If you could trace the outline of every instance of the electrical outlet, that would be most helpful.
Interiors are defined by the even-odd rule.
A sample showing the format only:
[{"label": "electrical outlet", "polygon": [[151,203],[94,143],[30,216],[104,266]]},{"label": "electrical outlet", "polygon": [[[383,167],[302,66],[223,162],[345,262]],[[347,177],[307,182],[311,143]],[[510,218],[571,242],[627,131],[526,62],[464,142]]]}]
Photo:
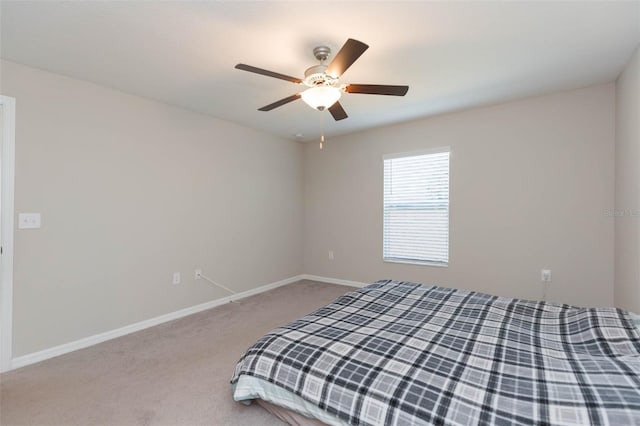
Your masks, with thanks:
[{"label": "electrical outlet", "polygon": [[181,276],[180,272],[176,272],[173,274],[173,278],[172,283],[175,285],[180,284],[181,280]]},{"label": "electrical outlet", "polygon": [[551,282],[552,279],[551,270],[547,269],[542,269],[541,272],[541,281],[544,282]]},{"label": "electrical outlet", "polygon": [[334,252],[331,250],[329,250],[328,253],[328,259],[330,260],[334,260]]},{"label": "electrical outlet", "polygon": [[196,269],[194,273],[194,276],[195,280],[199,280],[202,279],[202,270],[200,269]]}]

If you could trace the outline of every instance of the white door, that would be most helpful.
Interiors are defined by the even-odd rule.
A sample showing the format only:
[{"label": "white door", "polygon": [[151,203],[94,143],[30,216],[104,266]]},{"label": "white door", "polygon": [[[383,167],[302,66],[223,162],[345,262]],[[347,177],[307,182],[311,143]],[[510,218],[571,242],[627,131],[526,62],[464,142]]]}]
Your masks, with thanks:
[{"label": "white door", "polygon": [[12,313],[13,291],[13,236],[14,214],[14,170],[15,148],[15,99],[0,95],[0,371],[6,371],[11,368],[12,350]]},{"label": "white door", "polygon": [[[11,347],[6,348],[7,342],[5,342],[7,330],[5,322],[6,320],[5,315],[6,305],[5,301],[8,297],[6,293],[4,280],[3,278],[4,262],[0,260],[0,289],[0,371],[5,371],[10,368],[11,351]],[[3,201],[2,192],[2,185],[3,179],[2,175],[3,165],[3,155],[2,150],[5,124],[4,123],[4,105],[0,102],[0,225],[2,221],[2,207]],[[3,256],[3,249],[2,245],[4,233],[1,225],[0,228],[0,257]]]}]

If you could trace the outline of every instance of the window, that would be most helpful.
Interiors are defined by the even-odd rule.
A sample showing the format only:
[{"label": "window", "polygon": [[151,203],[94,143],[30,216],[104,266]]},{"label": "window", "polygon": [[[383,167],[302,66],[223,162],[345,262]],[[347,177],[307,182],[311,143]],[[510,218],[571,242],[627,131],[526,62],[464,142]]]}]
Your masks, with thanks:
[{"label": "window", "polygon": [[418,154],[390,155],[384,157],[383,257],[384,261],[448,266],[449,225],[449,149]]}]

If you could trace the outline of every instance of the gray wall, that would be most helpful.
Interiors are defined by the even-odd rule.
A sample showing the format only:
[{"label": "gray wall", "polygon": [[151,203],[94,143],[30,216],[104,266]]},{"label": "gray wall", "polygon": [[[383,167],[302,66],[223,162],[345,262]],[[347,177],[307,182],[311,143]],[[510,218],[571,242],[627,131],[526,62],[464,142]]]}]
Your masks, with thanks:
[{"label": "gray wall", "polygon": [[[300,145],[216,119],[47,72],[2,61],[1,94],[17,97],[16,171],[16,212],[41,212],[43,222],[41,230],[16,230],[14,284],[14,356],[21,356],[226,296],[224,292],[192,277],[194,267],[239,292],[303,273],[366,282],[382,278],[406,279],[527,298],[541,298],[540,268],[552,268],[554,278],[547,292],[550,300],[586,305],[613,304],[614,219],[606,214],[614,204],[614,174],[615,86],[609,84],[456,113],[329,139],[322,152],[315,143]],[[451,146],[451,227],[450,264],[448,268],[394,264],[382,262],[382,154]],[[636,294],[616,285],[617,303]],[[638,96],[623,104],[631,123]],[[618,82],[618,98],[629,90],[626,76]],[[181,271],[184,283],[173,287],[170,276]],[[328,260],[327,250],[334,250],[335,260]],[[631,133],[629,141],[638,141],[637,133]]]},{"label": "gray wall", "polygon": [[[15,231],[14,310],[13,357],[41,350],[226,296],[225,292],[193,278],[194,267],[201,267],[204,273],[238,292],[301,274],[302,259],[302,146],[219,120],[80,81],[3,61],[1,94],[17,98],[15,212],[41,212],[42,229]],[[174,271],[182,272],[183,283],[175,286],[170,282]]]},{"label": "gray wall", "polygon": [[[308,274],[365,282],[386,278],[410,280],[526,298],[541,298],[543,293],[539,270],[544,267],[552,269],[553,281],[548,288],[548,299],[582,305],[609,305],[613,304],[614,220],[604,214],[614,203],[614,126],[615,89],[613,83],[594,87],[522,100],[329,139],[321,152],[315,143],[305,147],[305,217],[304,270]],[[450,227],[450,263],[448,268],[387,263],[382,260],[382,155],[441,146],[451,146]],[[328,260],[328,250],[334,250],[335,260]]]},{"label": "gray wall", "polygon": [[616,154],[615,199],[615,305],[636,312],[640,312],[640,46],[632,56],[624,70],[617,80],[616,101]]}]

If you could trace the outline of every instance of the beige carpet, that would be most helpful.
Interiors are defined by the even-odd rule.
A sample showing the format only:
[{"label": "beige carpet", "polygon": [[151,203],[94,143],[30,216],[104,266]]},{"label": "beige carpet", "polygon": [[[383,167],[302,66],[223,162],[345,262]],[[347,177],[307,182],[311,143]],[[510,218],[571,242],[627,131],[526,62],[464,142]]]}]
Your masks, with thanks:
[{"label": "beige carpet", "polygon": [[4,374],[0,375],[0,424],[5,425],[275,425],[283,424],[256,404],[245,406],[233,401],[229,382],[233,368],[244,350],[263,334],[273,328],[291,321],[331,301],[352,288],[309,281],[302,281],[264,293],[161,325]]}]

